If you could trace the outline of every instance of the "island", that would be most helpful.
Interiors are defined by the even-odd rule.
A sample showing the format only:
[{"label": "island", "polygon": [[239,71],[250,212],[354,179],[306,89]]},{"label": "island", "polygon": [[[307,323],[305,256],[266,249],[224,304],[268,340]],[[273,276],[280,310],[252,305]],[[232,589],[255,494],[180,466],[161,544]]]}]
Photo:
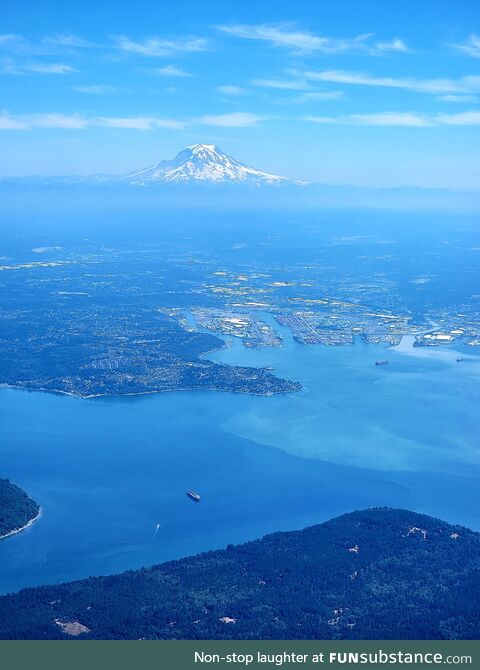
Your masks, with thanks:
[{"label": "island", "polygon": [[30,526],[40,516],[40,506],[27,493],[7,479],[0,479],[0,539],[4,539],[21,531]]},{"label": "island", "polygon": [[95,577],[62,585],[33,588],[0,598],[0,636],[4,639],[423,639],[478,639],[480,630],[480,573],[480,533],[414,512],[387,508],[374,508],[353,512],[299,531],[278,532],[244,544],[109,577]]}]

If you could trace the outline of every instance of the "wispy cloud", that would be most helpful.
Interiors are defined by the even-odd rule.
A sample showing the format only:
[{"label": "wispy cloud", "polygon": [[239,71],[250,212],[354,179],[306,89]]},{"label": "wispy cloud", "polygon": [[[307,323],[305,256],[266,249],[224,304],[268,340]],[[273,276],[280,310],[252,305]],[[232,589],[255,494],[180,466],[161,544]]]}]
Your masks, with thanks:
[{"label": "wispy cloud", "polygon": [[0,61],[0,70],[3,74],[18,75],[22,75],[34,73],[39,74],[69,74],[77,72],[79,71],[77,69],[69,65],[62,63],[31,62],[27,63],[17,63],[10,58],[5,58]]},{"label": "wispy cloud", "polygon": [[192,74],[179,67],[172,65],[167,65],[167,66],[156,68],[150,71],[151,73],[166,77],[180,77],[178,78],[187,77],[192,77]]},{"label": "wispy cloud", "polygon": [[127,116],[123,117],[111,116],[105,116],[89,117],[78,114],[66,115],[54,113],[38,114],[12,115],[5,112],[0,115],[0,129],[7,130],[30,130],[51,128],[64,129],[81,129],[98,127],[118,129],[149,131],[161,128],[173,130],[181,130],[189,126],[196,125],[214,126],[228,128],[252,127],[267,118],[253,113],[241,112],[219,115],[206,115],[196,118],[184,120],[147,116]]},{"label": "wispy cloud", "polygon": [[102,126],[111,128],[145,130],[152,130],[156,128],[163,128],[175,130],[181,130],[188,124],[184,121],[154,117],[145,117],[139,116],[137,117],[100,117],[96,120],[96,124]]},{"label": "wispy cloud", "polygon": [[100,95],[98,96],[106,95],[118,92],[120,90],[116,87],[111,85],[87,85],[83,86],[72,86],[71,90],[82,93],[92,95]]},{"label": "wispy cloud", "polygon": [[99,46],[99,45],[84,39],[71,33],[57,33],[52,35],[48,35],[42,38],[42,43],[48,45],[76,48],[93,48]]},{"label": "wispy cloud", "polygon": [[114,38],[116,44],[116,48],[122,51],[149,57],[161,57],[170,55],[177,52],[194,52],[205,51],[207,48],[207,41],[203,38],[193,37],[173,39],[165,39],[154,37],[141,41],[137,41],[123,35]]},{"label": "wispy cloud", "polygon": [[321,36],[295,27],[290,24],[271,25],[265,24],[257,24],[251,25],[243,24],[219,25],[218,29],[227,34],[240,38],[265,41],[276,47],[284,47],[296,52],[311,53],[318,52],[330,54],[336,54],[358,49],[365,48],[365,42],[373,35],[370,33],[362,34],[352,38],[334,38]]},{"label": "wispy cloud", "polygon": [[375,47],[377,50],[387,52],[400,52],[404,53],[408,52],[408,48],[406,44],[401,38],[395,38],[389,41],[380,42],[376,42]]},{"label": "wispy cloud", "polygon": [[234,112],[234,113],[219,115],[205,115],[199,118],[198,122],[203,125],[222,127],[230,128],[237,127],[254,127],[260,122],[266,120],[267,117],[252,113],[242,112]]},{"label": "wispy cloud", "polygon": [[311,84],[301,80],[265,79],[255,79],[250,82],[253,86],[259,87],[276,89],[285,90],[298,90],[302,91],[311,89]]},{"label": "wispy cloud", "polygon": [[0,48],[10,47],[13,45],[17,46],[24,43],[24,39],[22,35],[10,33],[6,34],[0,34]]},{"label": "wispy cloud", "polygon": [[289,91],[297,91],[302,93],[295,98],[290,100],[292,102],[302,102],[326,100],[337,100],[344,97],[344,92],[339,90],[327,90],[319,91],[313,90],[312,84],[302,79],[253,79],[250,84],[257,87]]},{"label": "wispy cloud", "polygon": [[454,114],[439,114],[431,116],[423,115],[407,112],[392,112],[394,111],[369,114],[354,114],[336,117],[322,116],[304,116],[303,120],[321,124],[359,125],[372,126],[424,127],[452,125],[459,126],[475,126],[480,125],[480,111],[473,111]]},{"label": "wispy cloud", "polygon": [[23,73],[16,66],[14,61],[10,58],[2,58],[0,61],[0,71],[2,74],[19,75]]},{"label": "wispy cloud", "polygon": [[474,92],[480,89],[480,76],[467,76],[457,79],[426,79],[406,78],[378,77],[367,74],[356,72],[337,70],[326,70],[324,71],[313,71],[302,73],[303,77],[308,80],[329,82],[353,85],[360,85],[378,87],[386,87],[402,89],[431,94]]},{"label": "wispy cloud", "polygon": [[38,73],[45,74],[66,74],[78,72],[77,69],[69,65],[62,63],[34,63],[21,66],[21,69],[26,72]]},{"label": "wispy cloud", "polygon": [[314,116],[310,115],[304,117],[304,120],[322,124],[366,125],[381,126],[399,126],[418,127],[431,125],[429,122],[420,116],[411,113],[397,112],[382,112],[384,113],[364,114],[354,114],[346,116],[338,117]]},{"label": "wispy cloud", "polygon": [[0,116],[0,130],[19,130],[52,129],[73,129],[77,130],[96,127],[143,130],[152,130],[158,128],[163,128],[181,130],[188,124],[183,121],[153,117],[88,117],[77,114],[68,115],[56,113],[13,115],[3,112]]},{"label": "wispy cloud", "polygon": [[0,35],[0,49],[16,54],[39,56],[57,55],[67,53],[74,53],[77,48],[107,48],[108,45],[97,44],[70,33],[57,33],[52,35],[45,35],[41,39],[33,40],[27,39],[24,35],[16,34],[6,34]]},{"label": "wispy cloud", "polygon": [[385,113],[362,114],[354,114],[349,117],[355,123],[364,125],[387,126],[421,127],[431,125],[427,119],[419,115],[407,112],[383,112]]},{"label": "wispy cloud", "polygon": [[444,95],[438,96],[438,100],[449,102],[462,103],[475,102],[477,101],[477,97],[473,95],[467,94],[461,94],[459,95],[453,94]]},{"label": "wispy cloud", "polygon": [[237,96],[245,94],[246,92],[244,88],[234,85],[224,85],[216,87],[217,91],[225,95],[232,96]]},{"label": "wispy cloud", "polygon": [[480,58],[480,36],[472,32],[464,43],[450,45],[461,51],[469,56],[476,58]]},{"label": "wispy cloud", "polygon": [[[123,117],[109,116],[88,116],[80,114],[71,114],[51,113],[17,115],[4,112],[0,114],[0,130],[9,131],[30,131],[38,129],[83,130],[90,128],[103,128],[148,131],[157,129],[180,130],[197,125],[231,128],[253,127],[270,117],[246,112],[238,112],[216,115],[205,115],[188,119],[173,119],[149,116],[127,116]],[[441,113],[430,115],[391,111],[366,114],[352,114],[340,116],[320,116],[310,115],[302,117],[301,120],[324,125],[329,124],[365,126],[394,126],[415,128],[447,126],[480,126],[480,110],[471,110],[454,114]]]},{"label": "wispy cloud", "polygon": [[0,130],[29,130],[28,124],[20,119],[12,117],[7,113],[5,112],[0,114]]},{"label": "wispy cloud", "polygon": [[344,91],[340,90],[332,90],[328,91],[309,91],[301,94],[296,100],[300,102],[316,101],[329,100],[337,100],[343,98],[345,95]]},{"label": "wispy cloud", "polygon": [[90,124],[86,119],[77,114],[67,115],[68,114],[50,113],[45,114],[35,114],[28,117],[28,121],[33,128],[49,128],[72,129],[84,129]]},{"label": "wispy cloud", "polygon": [[467,126],[476,125],[480,125],[480,111],[469,111],[453,114],[439,114],[436,118],[438,122],[446,125]]},{"label": "wispy cloud", "polygon": [[11,115],[4,111],[0,116],[0,129],[5,130],[32,130],[38,128],[46,129],[50,128],[65,129],[82,129],[88,127],[88,121],[84,118],[77,114],[69,115],[54,113],[38,114],[16,115]]},{"label": "wispy cloud", "polygon": [[24,36],[20,34],[6,33],[8,34],[0,34],[0,50],[6,53],[11,54],[31,53],[32,51],[31,46]]}]

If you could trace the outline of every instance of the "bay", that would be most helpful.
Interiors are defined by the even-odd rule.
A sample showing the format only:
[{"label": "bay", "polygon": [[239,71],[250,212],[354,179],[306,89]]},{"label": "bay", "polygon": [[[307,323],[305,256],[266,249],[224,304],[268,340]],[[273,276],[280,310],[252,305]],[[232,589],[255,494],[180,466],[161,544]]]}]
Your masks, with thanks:
[{"label": "bay", "polygon": [[[301,381],[304,389],[298,394],[261,397],[215,392],[173,392],[146,396],[84,400],[72,397],[5,389],[0,390],[0,472],[29,492],[42,505],[42,518],[27,530],[0,543],[0,592],[136,568],[258,537],[268,532],[304,527],[354,509],[385,505],[414,509],[480,530],[479,445],[480,358],[473,347],[468,353],[469,361],[457,363],[458,354],[453,348],[413,349],[408,339],[398,349],[360,343],[343,347],[302,346],[295,342],[283,328],[284,347],[249,351],[235,340],[208,357],[225,363],[272,367],[278,375]],[[202,494],[198,505],[185,496],[189,487]],[[375,366],[376,359],[389,359],[389,366]]]}]

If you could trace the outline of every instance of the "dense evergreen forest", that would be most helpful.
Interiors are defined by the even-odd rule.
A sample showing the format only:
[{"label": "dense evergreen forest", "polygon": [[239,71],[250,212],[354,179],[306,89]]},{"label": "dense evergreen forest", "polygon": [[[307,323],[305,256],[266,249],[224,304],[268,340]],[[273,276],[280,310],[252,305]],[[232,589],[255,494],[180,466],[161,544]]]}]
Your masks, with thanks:
[{"label": "dense evergreen forest", "polygon": [[279,532],[245,544],[115,576],[92,578],[67,584],[29,589],[0,599],[0,629],[2,638],[63,638],[144,639],[267,639],[397,639],[478,638],[480,634],[480,534],[427,516],[396,509],[371,509],[351,513],[301,531]]},{"label": "dense evergreen forest", "polygon": [[22,527],[37,516],[39,509],[39,505],[21,489],[17,486],[13,484],[7,479],[0,479],[0,537],[7,535],[13,531]]}]

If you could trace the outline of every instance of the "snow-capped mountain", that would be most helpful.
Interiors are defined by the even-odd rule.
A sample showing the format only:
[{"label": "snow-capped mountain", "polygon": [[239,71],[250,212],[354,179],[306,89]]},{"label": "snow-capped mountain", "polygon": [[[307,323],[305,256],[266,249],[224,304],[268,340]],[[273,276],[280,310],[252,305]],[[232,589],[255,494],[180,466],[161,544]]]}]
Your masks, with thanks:
[{"label": "snow-capped mountain", "polygon": [[171,160],[166,160],[137,172],[127,175],[126,179],[133,184],[144,185],[157,182],[171,183],[208,182],[217,183],[226,182],[268,184],[275,184],[292,183],[301,184],[305,183],[255,169],[244,164],[225,153],[213,144],[195,144],[188,147]]}]

